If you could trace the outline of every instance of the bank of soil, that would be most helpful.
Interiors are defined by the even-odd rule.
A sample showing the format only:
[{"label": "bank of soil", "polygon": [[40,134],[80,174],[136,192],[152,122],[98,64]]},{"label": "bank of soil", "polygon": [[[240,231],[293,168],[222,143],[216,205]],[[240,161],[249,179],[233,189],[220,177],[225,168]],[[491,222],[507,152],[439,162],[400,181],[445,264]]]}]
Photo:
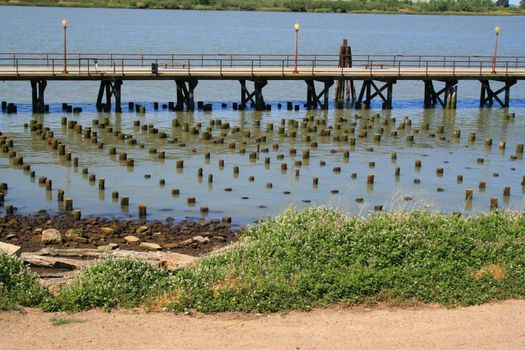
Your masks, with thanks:
[{"label": "bank of soil", "polygon": [[[117,248],[127,250],[147,251],[152,249],[140,245],[144,242],[158,244],[161,251],[165,251],[197,256],[225,246],[235,241],[236,237],[235,231],[228,222],[222,222],[218,220],[192,222],[188,221],[176,222],[168,218],[165,222],[157,221],[147,222],[143,220],[122,220],[94,217],[77,220],[72,215],[50,216],[45,213],[32,217],[16,215],[12,216],[0,217],[0,241],[20,246],[23,252],[31,252],[38,251],[44,248],[92,248],[97,249],[111,245],[113,249]],[[55,229],[60,232],[61,240],[58,242],[46,244],[42,242],[42,232],[48,229]],[[73,228],[75,235],[66,233]],[[130,240],[128,236],[137,237]]]},{"label": "bank of soil", "polygon": [[77,314],[55,313],[46,313],[36,310],[29,310],[25,313],[12,312],[0,313],[0,349],[218,349],[401,349],[462,349],[489,350],[502,349],[509,350],[525,348],[525,300],[512,300],[466,308],[448,309],[426,305],[418,309],[362,308],[316,310],[308,313],[294,312],[286,315],[224,314],[203,316],[199,315],[190,316],[161,313],[145,313],[141,311],[115,311],[110,313],[94,310]]}]

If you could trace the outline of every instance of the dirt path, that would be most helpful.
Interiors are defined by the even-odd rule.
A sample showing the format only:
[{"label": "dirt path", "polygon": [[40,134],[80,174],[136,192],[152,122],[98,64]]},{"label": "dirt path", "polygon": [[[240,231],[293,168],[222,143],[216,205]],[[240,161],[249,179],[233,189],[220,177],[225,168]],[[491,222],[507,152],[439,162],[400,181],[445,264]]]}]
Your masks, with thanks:
[{"label": "dirt path", "polygon": [[[369,310],[362,308],[339,310],[320,310],[309,313],[291,313],[287,315],[257,315],[227,314],[191,317],[180,315],[121,311],[109,313],[93,311],[70,315],[66,314],[49,314],[30,309],[26,314],[10,312],[0,314],[0,349],[229,349],[448,349],[525,349],[525,299],[450,310],[436,307],[426,307],[418,309],[379,309]],[[53,317],[80,321],[61,325],[52,325]]]}]

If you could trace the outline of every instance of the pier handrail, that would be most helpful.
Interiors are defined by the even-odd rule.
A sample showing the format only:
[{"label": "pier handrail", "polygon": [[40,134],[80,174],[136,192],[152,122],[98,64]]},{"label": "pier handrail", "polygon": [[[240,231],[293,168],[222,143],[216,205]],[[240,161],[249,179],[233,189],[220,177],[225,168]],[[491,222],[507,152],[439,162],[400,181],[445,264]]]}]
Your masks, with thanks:
[{"label": "pier handrail", "polygon": [[[217,74],[222,77],[225,72],[232,74],[236,72],[245,74],[247,70],[253,75],[260,71],[285,75],[285,69],[293,68],[295,56],[291,54],[255,54],[233,53],[199,54],[143,53],[136,54],[120,53],[69,53],[66,57],[70,75],[83,74],[90,76],[100,72],[118,74],[151,73],[153,63],[158,66],[159,74],[170,72],[185,71],[189,75],[207,72]],[[341,76],[349,69],[366,71],[371,75],[393,71],[399,76],[413,72],[423,73],[427,75],[439,69],[446,70],[453,76],[457,73],[468,69],[477,70],[482,75],[492,68],[494,57],[485,55],[466,56],[462,55],[430,55],[422,54],[410,55],[360,54],[351,56],[352,67],[339,67],[340,56],[327,54],[301,54],[296,57],[300,71],[308,72],[313,76],[325,73],[336,68],[341,68]],[[54,76],[61,75],[64,62],[63,53],[0,53],[0,74],[16,74],[17,76],[27,74],[50,74]],[[516,70],[525,70],[525,56],[497,56],[495,67],[507,75]]]}]

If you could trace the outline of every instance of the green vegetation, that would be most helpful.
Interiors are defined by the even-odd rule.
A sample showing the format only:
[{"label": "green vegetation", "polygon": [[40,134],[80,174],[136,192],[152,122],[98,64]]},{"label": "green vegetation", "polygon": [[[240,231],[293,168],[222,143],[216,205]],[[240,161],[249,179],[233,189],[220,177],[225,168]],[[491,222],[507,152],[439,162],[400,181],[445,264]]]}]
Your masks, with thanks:
[{"label": "green vegetation", "polygon": [[157,307],[180,312],[196,310],[202,312],[243,311],[275,312],[294,309],[306,310],[338,303],[351,304],[386,302],[397,304],[418,303],[437,303],[448,306],[477,304],[493,300],[525,297],[525,215],[521,213],[509,213],[493,212],[470,218],[419,212],[380,214],[367,219],[347,216],[335,210],[319,208],[311,208],[301,212],[290,210],[278,217],[247,229],[239,246],[222,255],[206,258],[197,265],[181,271],[172,278],[172,289],[157,300]]},{"label": "green vegetation", "polygon": [[0,310],[10,310],[17,309],[22,306],[36,306],[42,301],[45,295],[39,284],[37,276],[30,271],[18,258],[9,256],[0,250]]},{"label": "green vegetation", "polygon": [[76,276],[74,280],[63,287],[56,296],[47,300],[42,307],[47,311],[79,311],[99,307],[107,309],[114,307],[132,308],[139,305],[154,292],[162,289],[168,280],[168,273],[143,261],[127,258],[122,259],[106,258],[87,268]]},{"label": "green vegetation", "polygon": [[50,321],[53,326],[58,326],[65,325],[73,323],[82,323],[85,321],[81,320],[72,319],[62,318],[54,318],[50,319]]},{"label": "green vegetation", "polygon": [[[276,312],[292,310],[306,310],[338,304],[349,305],[385,302],[397,305],[410,305],[420,303],[436,303],[447,306],[470,305],[496,300],[525,297],[525,213],[500,212],[494,211],[470,218],[422,212],[375,214],[368,218],[348,216],[336,210],[312,207],[303,211],[289,210],[279,216],[247,228],[242,232],[240,241],[226,252],[205,257],[196,264],[178,271],[172,275],[143,261],[111,258],[101,260],[82,271],[55,296],[49,296],[41,305],[46,311],[78,311],[92,308],[135,307],[142,305],[154,310],[166,310],[178,312],[206,312],[241,311]],[[44,296],[35,277],[15,258],[0,255],[0,305],[2,309],[39,304]],[[72,321],[57,319],[52,324],[60,325]]]},{"label": "green vegetation", "polygon": [[390,13],[460,13],[525,14],[523,10],[525,6],[522,2],[520,7],[508,7],[508,1],[474,0],[433,0],[429,2],[420,2],[414,3],[408,0],[282,0],[144,0],[140,1],[120,0],[112,0],[108,1],[96,0],[89,1],[85,0],[0,0],[0,4],[17,5],[84,7],[146,8],[155,9],[185,9],[210,10],[274,11],[315,12],[333,12],[342,13],[357,12]]}]

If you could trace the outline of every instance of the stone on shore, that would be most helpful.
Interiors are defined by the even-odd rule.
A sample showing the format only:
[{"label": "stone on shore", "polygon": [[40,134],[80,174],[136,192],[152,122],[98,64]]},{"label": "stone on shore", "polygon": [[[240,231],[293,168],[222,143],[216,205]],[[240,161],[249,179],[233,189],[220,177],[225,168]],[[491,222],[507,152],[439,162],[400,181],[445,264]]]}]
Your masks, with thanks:
[{"label": "stone on shore", "polygon": [[139,241],[141,240],[138,237],[130,235],[124,237],[124,241],[129,244],[138,242]]},{"label": "stone on shore", "polygon": [[62,242],[62,237],[60,231],[59,231],[55,229],[47,229],[42,231],[42,233],[41,240],[43,244],[61,244]]},{"label": "stone on shore", "polygon": [[149,230],[148,226],[142,225],[144,226],[141,226],[136,229],[136,233],[139,234],[139,235],[144,233],[148,231]]},{"label": "stone on shore", "polygon": [[83,243],[85,243],[89,241],[84,237],[84,233],[83,229],[79,228],[74,228],[76,229],[70,229],[66,232],[65,236],[65,240],[74,242]]},{"label": "stone on shore", "polygon": [[21,253],[21,248],[22,247],[11,244],[2,242],[0,242],[0,251],[5,253],[10,256],[15,256],[19,257]]},{"label": "stone on shore", "polygon": [[116,231],[113,228],[109,227],[104,227],[100,228],[100,234],[107,236],[111,235]]},{"label": "stone on shore", "polygon": [[147,250],[154,251],[158,251],[162,249],[160,245],[156,244],[157,243],[142,242],[141,244],[140,242],[140,247]]}]

